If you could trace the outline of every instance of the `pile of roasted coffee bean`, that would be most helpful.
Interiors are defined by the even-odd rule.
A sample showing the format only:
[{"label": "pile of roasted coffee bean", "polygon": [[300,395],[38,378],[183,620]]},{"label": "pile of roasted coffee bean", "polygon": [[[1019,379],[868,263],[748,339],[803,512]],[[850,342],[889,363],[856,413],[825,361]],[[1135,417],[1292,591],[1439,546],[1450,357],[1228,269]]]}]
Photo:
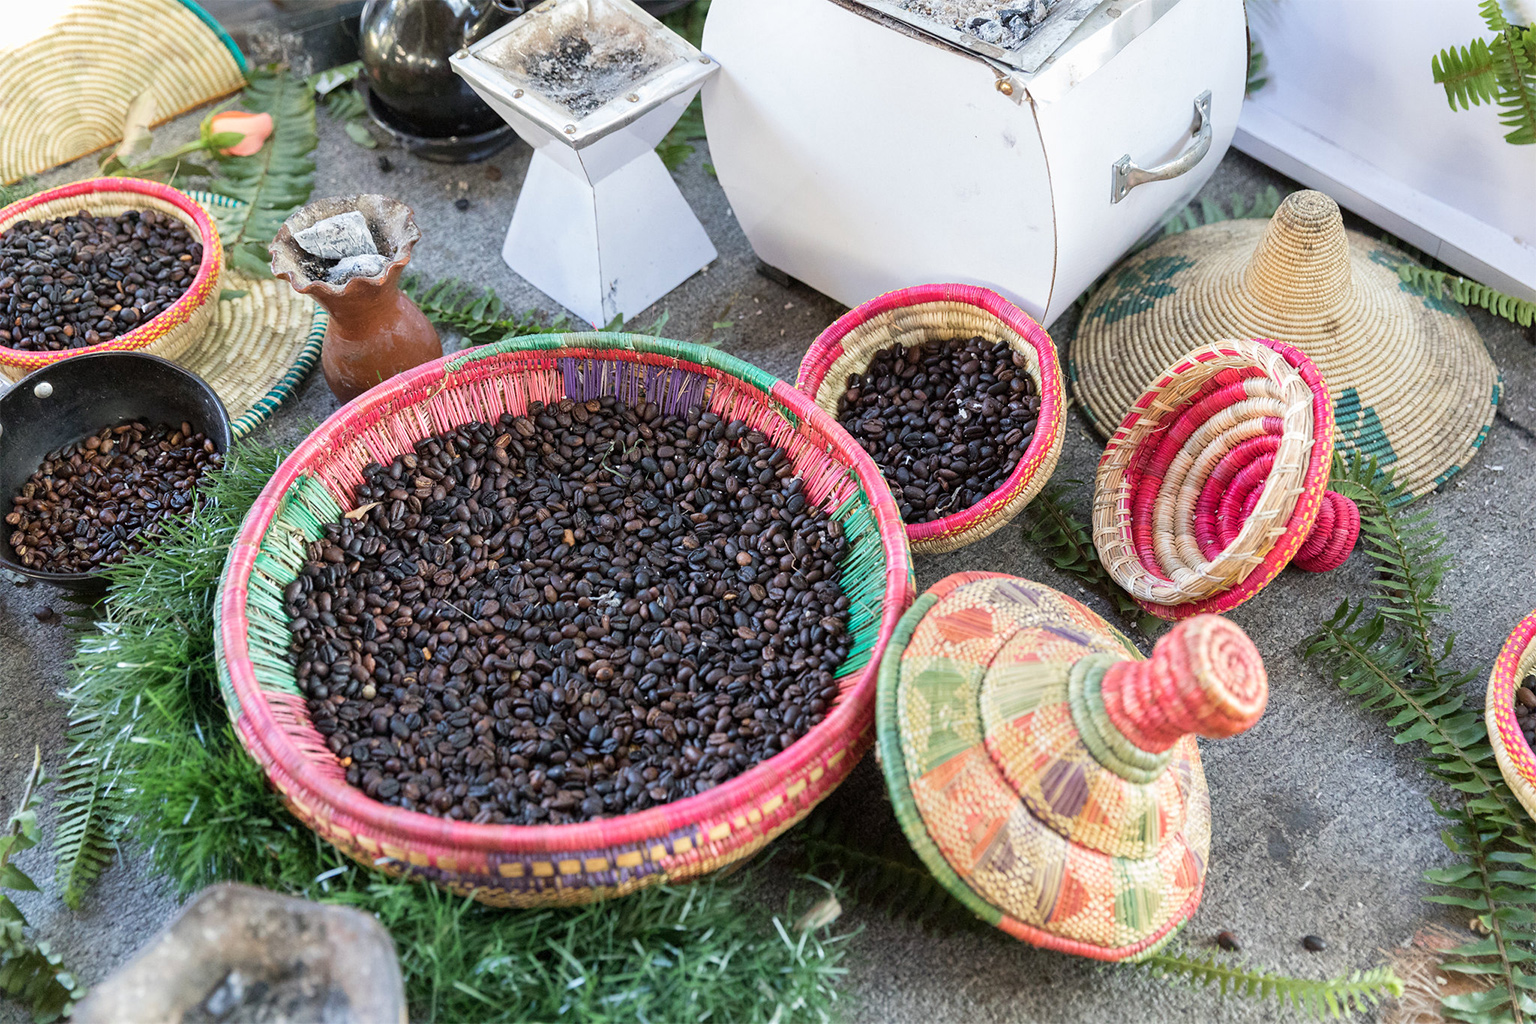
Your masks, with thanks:
[{"label": "pile of roasted coffee bean", "polygon": [[352,512],[328,529],[283,597],[293,633],[291,656],[315,726],[345,767],[347,780],[374,798],[411,810],[480,823],[565,823],[625,813],[702,792],[787,747],[824,717],[838,694],[834,674],[850,647],[840,565],[849,545],[839,525],[808,501],[788,455],[746,424],[704,412],[664,416],[653,402],[636,407],[605,399],[531,406],[526,416],[464,426],[421,442],[388,466],[368,466]]},{"label": "pile of roasted coffee bean", "polygon": [[897,344],[876,353],[863,373],[850,375],[839,405],[838,420],[882,469],[907,523],[929,522],[959,512],[983,500],[1006,480],[1032,441],[1041,400],[1024,358],[1006,345],[976,337],[968,340],[930,341],[908,348]]},{"label": "pile of roasted coffee bean", "polygon": [[98,344],[127,333],[174,304],[192,284],[203,256],[202,245],[178,218],[152,210],[133,210],[111,217],[82,213],[48,221],[20,220],[0,235],[0,345],[32,351],[63,350]]},{"label": "pile of roasted coffee bean", "polygon": [[1517,687],[1514,697],[1514,709],[1517,721],[1526,740],[1532,747],[1536,749],[1536,674],[1525,676],[1521,686]]},{"label": "pile of roasted coffee bean", "polygon": [[9,542],[21,564],[40,571],[62,573],[88,572],[122,560],[126,555],[141,548],[163,518],[191,511],[195,488],[205,473],[223,464],[213,442],[189,424],[151,426],[135,421],[103,429],[85,440],[50,453],[12,501],[12,509],[4,520],[11,528]]}]

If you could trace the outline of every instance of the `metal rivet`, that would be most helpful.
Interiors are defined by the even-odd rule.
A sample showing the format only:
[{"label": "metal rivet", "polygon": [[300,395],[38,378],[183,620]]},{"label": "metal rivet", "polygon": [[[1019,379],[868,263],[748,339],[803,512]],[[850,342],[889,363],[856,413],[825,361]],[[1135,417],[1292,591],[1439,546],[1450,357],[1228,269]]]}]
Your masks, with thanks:
[{"label": "metal rivet", "polygon": [[999,79],[996,84],[997,90],[1005,96],[1011,96],[1014,91],[1013,83],[1007,79]]},{"label": "metal rivet", "polygon": [[524,90],[520,89],[516,89],[513,93],[513,98],[521,98],[524,94]]},{"label": "metal rivet", "polygon": [[638,102],[640,98],[638,94],[632,93],[626,97],[629,102]]},{"label": "metal rivet", "polygon": [[711,63],[711,59],[707,56],[701,55],[699,62],[703,64],[707,64]]},{"label": "metal rivet", "polygon": [[564,131],[567,134],[572,134],[576,133],[577,129],[575,124],[565,126]]},{"label": "metal rivet", "polygon": [[53,393],[53,386],[47,380],[39,383],[34,387],[33,392],[35,396],[40,399],[48,399]]}]

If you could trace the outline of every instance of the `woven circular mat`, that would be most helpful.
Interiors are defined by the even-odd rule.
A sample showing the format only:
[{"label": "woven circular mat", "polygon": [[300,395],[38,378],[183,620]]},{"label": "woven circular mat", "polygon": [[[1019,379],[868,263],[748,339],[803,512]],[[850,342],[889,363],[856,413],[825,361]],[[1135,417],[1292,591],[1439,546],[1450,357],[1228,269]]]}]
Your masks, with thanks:
[{"label": "woven circular mat", "polygon": [[42,8],[64,11],[42,34],[0,54],[0,181],[9,183],[77,158],[120,140],[129,106],[146,90],[154,93],[152,123],[157,124],[244,87],[244,62],[230,38],[195,3],[161,0],[42,0]]},{"label": "woven circular mat", "polygon": [[[231,417],[233,433],[239,438],[267,419],[292,394],[317,363],[329,315],[320,307],[279,279],[255,279],[234,270],[226,269],[222,289],[232,297],[220,298],[214,320],[207,334],[176,361],[206,379],[224,402]],[[240,201],[198,190],[187,194],[207,207],[238,208]]]},{"label": "woven circular mat", "polygon": [[1500,387],[1499,374],[1465,311],[1454,301],[1425,295],[1398,277],[1397,267],[1408,258],[1390,246],[1344,228],[1337,204],[1319,192],[1301,191],[1287,197],[1271,221],[1237,220],[1208,225],[1157,243],[1121,264],[1089,301],[1070,351],[1069,372],[1076,396],[1105,437],[1121,422],[1135,398],[1168,366],[1189,350],[1227,338],[1269,337],[1297,347],[1317,365],[1335,400],[1335,442],[1340,449],[1373,455],[1392,473],[1405,501],[1429,492],[1463,468],[1479,449],[1494,418]]}]

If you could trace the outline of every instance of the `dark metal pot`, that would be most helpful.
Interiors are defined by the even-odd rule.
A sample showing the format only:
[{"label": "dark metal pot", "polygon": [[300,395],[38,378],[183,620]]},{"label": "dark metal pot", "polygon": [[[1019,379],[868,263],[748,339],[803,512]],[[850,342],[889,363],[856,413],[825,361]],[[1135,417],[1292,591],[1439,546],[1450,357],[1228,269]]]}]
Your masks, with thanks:
[{"label": "dark metal pot", "polygon": [[[31,373],[0,397],[0,502],[8,515],[13,498],[50,452],[86,438],[105,426],[140,420],[153,424],[188,422],[212,440],[220,455],[228,452],[232,439],[229,417],[216,392],[200,377],[167,360],[140,352],[104,352],[70,358]],[[0,566],[31,579],[94,598],[104,592],[107,584],[100,573],[50,573],[22,566],[10,544],[11,526],[0,524]]]},{"label": "dark metal pot", "polygon": [[387,130],[433,139],[479,135],[509,126],[451,69],[448,57],[523,12],[523,4],[514,0],[369,0],[360,18],[360,50],[372,102],[382,109],[383,118],[376,116]]}]

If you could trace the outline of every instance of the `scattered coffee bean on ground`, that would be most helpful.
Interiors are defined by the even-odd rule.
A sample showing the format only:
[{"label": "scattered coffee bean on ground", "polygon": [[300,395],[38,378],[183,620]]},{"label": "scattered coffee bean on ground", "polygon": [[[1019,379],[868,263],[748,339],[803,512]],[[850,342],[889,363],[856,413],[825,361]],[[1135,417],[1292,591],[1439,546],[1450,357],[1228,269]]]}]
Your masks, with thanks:
[{"label": "scattered coffee bean on ground", "polygon": [[194,490],[205,473],[223,464],[213,442],[187,424],[153,426],[137,421],[104,428],[85,440],[47,454],[41,467],[26,481],[4,521],[12,528],[8,540],[19,561],[30,569],[60,573],[89,572],[120,560],[143,546],[163,518],[189,512],[194,504]]},{"label": "scattered coffee bean on ground", "polygon": [[1241,946],[1236,936],[1233,932],[1224,930],[1218,933],[1215,938],[1216,944],[1223,950],[1235,952],[1241,950]]},{"label": "scattered coffee bean on ground", "polygon": [[377,800],[420,812],[479,823],[569,823],[631,812],[705,791],[787,747],[825,716],[839,693],[834,674],[851,647],[840,567],[849,545],[838,523],[809,502],[787,453],[748,425],[699,410],[664,417],[654,402],[632,407],[610,398],[532,405],[527,415],[468,425],[420,442],[387,466],[366,466],[353,512],[328,528],[283,596],[293,635],[291,655],[314,725],[345,768],[347,780]]},{"label": "scattered coffee bean on ground", "polygon": [[51,606],[44,606],[34,611],[34,616],[37,621],[43,624],[52,624],[59,621],[59,617],[55,611]]},{"label": "scattered coffee bean on ground", "polygon": [[1528,675],[1514,692],[1513,707],[1518,725],[1528,744],[1536,748],[1536,675]]},{"label": "scattered coffee bean on ground", "polygon": [[179,218],[153,210],[132,210],[110,217],[81,213],[46,221],[21,220],[0,235],[0,345],[31,351],[57,351],[98,344],[128,333],[173,305],[193,283],[203,256],[203,247]]},{"label": "scattered coffee bean on ground", "polygon": [[837,418],[881,468],[907,523],[929,522],[959,512],[982,501],[1007,479],[1032,441],[1041,401],[1024,357],[1005,345],[977,337],[967,340],[931,341],[909,348],[897,344],[877,352],[863,373],[850,375]]},{"label": "scattered coffee bean on ground", "polygon": [[1308,934],[1303,937],[1301,941],[1304,948],[1309,951],[1314,952],[1320,952],[1326,950],[1327,944],[1323,938],[1314,934]]}]

